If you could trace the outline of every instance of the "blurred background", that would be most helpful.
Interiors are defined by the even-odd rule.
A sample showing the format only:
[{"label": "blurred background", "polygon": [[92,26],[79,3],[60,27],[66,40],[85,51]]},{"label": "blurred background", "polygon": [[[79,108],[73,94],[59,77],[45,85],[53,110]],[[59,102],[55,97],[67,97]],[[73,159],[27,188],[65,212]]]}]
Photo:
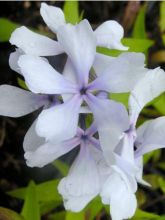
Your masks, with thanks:
[{"label": "blurred background", "polygon": [[[57,192],[55,192],[58,181],[57,178],[60,178],[67,173],[67,164],[60,160],[53,164],[40,169],[27,167],[23,156],[24,152],[22,146],[24,136],[31,123],[39,112],[36,112],[27,116],[16,119],[4,117],[0,117],[0,206],[11,210],[0,208],[0,220],[18,220],[23,218],[10,210],[20,213],[23,207],[25,208],[25,202],[27,197],[27,192],[39,193],[41,198],[37,205],[32,202],[30,206],[26,201],[29,212],[34,212],[34,209],[39,209],[43,220],[61,220],[65,219],[70,220],[91,220],[89,219],[103,220],[110,219],[108,212],[108,207],[102,206],[98,198],[89,205],[83,212],[76,214],[64,212],[61,199]],[[165,2],[151,1],[146,2],[138,1],[91,1],[83,1],[73,3],[58,1],[46,2],[65,9],[66,18],[74,23],[74,13],[75,9],[86,18],[89,20],[94,29],[104,21],[112,19],[117,21],[124,27],[125,35],[124,44],[130,46],[130,51],[143,52],[146,54],[146,63],[149,68],[160,66],[165,69]],[[24,25],[40,32],[54,38],[55,37],[48,29],[42,19],[39,12],[41,2],[21,1],[16,1],[10,2],[1,0],[0,5],[0,84],[9,84],[21,87],[21,81],[18,79],[19,75],[11,70],[8,64],[9,54],[15,50],[8,41],[13,30],[17,27]],[[163,150],[158,150],[146,155],[144,159],[145,164],[144,169],[145,179],[150,182],[153,188],[144,188],[141,185],[137,193],[139,208],[133,220],[150,220],[154,219],[161,220],[165,220],[165,154]],[[165,94],[164,93],[144,109],[139,120],[139,124],[148,119],[165,115]],[[127,94],[123,95],[113,96],[114,100],[120,100],[127,106]],[[119,53],[116,51],[111,51],[100,48],[100,52],[114,56]],[[25,220],[37,220],[42,218],[38,217],[35,218],[29,216]],[[68,164],[72,160],[73,156],[71,153],[67,158]],[[27,187],[20,190],[15,190],[21,187]],[[40,184],[45,181],[45,185]],[[32,180],[36,182],[29,182]]]}]

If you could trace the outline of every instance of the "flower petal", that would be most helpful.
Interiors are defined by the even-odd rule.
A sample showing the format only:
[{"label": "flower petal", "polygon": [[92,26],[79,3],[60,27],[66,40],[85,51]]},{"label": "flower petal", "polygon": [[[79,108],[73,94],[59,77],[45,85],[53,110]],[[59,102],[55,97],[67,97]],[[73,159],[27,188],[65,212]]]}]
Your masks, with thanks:
[{"label": "flower petal", "polygon": [[38,120],[36,126],[36,130],[38,135],[47,139],[45,140],[50,140],[55,142],[57,143],[68,139],[74,137],[77,131],[78,121],[79,111],[82,100],[81,100],[80,96],[76,95],[66,102],[67,103],[57,105],[50,108],[42,111],[38,118]]},{"label": "flower petal", "polygon": [[[64,204],[66,208],[72,211],[79,211],[83,209],[91,199],[92,199],[99,193],[100,187],[99,177],[97,168],[93,158],[87,145],[82,144],[80,150],[78,157],[77,157],[72,166],[67,177],[63,178],[58,187],[59,193],[63,196],[64,200]],[[77,201],[79,201],[78,205]]]},{"label": "flower petal", "polygon": [[104,73],[107,68],[108,67],[109,67],[114,60],[115,59],[117,58],[113,57],[112,57],[98,53],[96,53],[95,59],[93,65],[93,67],[95,71],[97,76],[98,76]]},{"label": "flower petal", "polygon": [[[140,156],[154,150],[161,148],[165,148],[165,117],[160,117],[158,118],[153,120],[146,124],[145,122],[144,125],[143,124],[141,129],[140,127],[141,131],[143,129],[143,135],[141,132],[141,135],[139,137],[138,136],[136,141],[137,145],[137,149],[135,153],[136,157]],[[144,127],[144,129],[142,128]]]},{"label": "flower petal", "polygon": [[82,20],[79,24],[74,26],[70,24],[68,24],[59,28],[57,34],[58,40],[61,45],[70,58],[74,67],[75,67],[77,76],[78,76],[79,82],[81,86],[85,86],[86,85],[88,81],[89,71],[93,63],[96,51],[96,46],[95,37],[92,29],[90,25],[87,20]]},{"label": "flower petal", "polygon": [[113,20],[108,20],[110,21],[107,21],[102,24],[95,30],[95,34],[97,39],[97,45],[100,46],[106,47],[112,49],[124,50],[128,50],[128,47],[122,45],[122,43],[120,42],[124,35],[124,31],[122,26],[117,22]]},{"label": "flower petal", "polygon": [[129,100],[130,112],[130,119],[131,123],[135,125],[139,114],[143,107],[149,102],[158,96],[163,92],[165,91],[165,73],[162,69],[158,68],[157,68],[153,70],[149,70],[141,80],[137,83],[135,87],[131,93]]},{"label": "flower petal", "polygon": [[94,115],[94,117],[98,130],[99,134],[100,142],[101,145],[106,158],[110,158],[111,153],[114,149],[118,143],[123,132],[127,130],[129,126],[129,123],[128,114],[124,106],[121,104],[111,100],[105,99],[100,99],[90,94],[87,95],[89,96],[85,99]]},{"label": "flower petal", "polygon": [[25,152],[25,157],[27,165],[31,167],[42,167],[52,162],[61,156],[67,153],[77,146],[80,142],[79,138],[72,138],[70,140],[54,144],[55,143],[47,142],[40,146],[34,151],[29,151]]},{"label": "flower petal", "polygon": [[35,93],[55,94],[68,93],[73,93],[77,92],[77,86],[71,82],[66,79],[60,74],[47,62],[40,57],[37,57],[29,55],[22,55],[19,59],[18,64],[21,69],[21,71],[25,78],[26,84],[28,85],[29,89]]},{"label": "flower petal", "polygon": [[11,36],[10,41],[11,44],[16,46],[22,50],[26,53],[31,55],[42,56],[50,56],[59,54],[63,52],[63,51],[60,46],[56,41],[52,40],[47,37],[33,32],[24,26],[23,26],[19,28],[18,28],[13,32]]},{"label": "flower petal", "polygon": [[40,13],[44,21],[51,30],[52,30],[55,34],[60,26],[65,24],[65,19],[63,11],[59,8],[54,6],[50,6],[45,3],[41,3]]},{"label": "flower petal", "polygon": [[16,51],[11,53],[9,57],[9,65],[11,69],[20,74],[21,74],[21,71],[19,66],[18,65],[18,61],[20,56],[24,54],[23,53],[20,49],[16,49]]},{"label": "flower petal", "polygon": [[28,114],[38,109],[42,106],[47,103],[47,100],[45,100],[44,96],[38,95],[36,95],[30,92],[13,86],[7,85],[1,85],[0,88],[0,115],[12,117],[20,117]]},{"label": "flower petal", "polygon": [[[66,79],[75,84],[78,84],[78,82],[76,78],[76,73],[72,64],[70,60],[68,59],[70,58],[68,58],[63,71],[63,75],[64,75]],[[72,94],[63,94],[62,97],[64,102],[68,100],[72,97]]]},{"label": "flower petal", "polygon": [[103,203],[108,204],[110,204],[111,210],[111,215],[113,220],[121,220],[131,218],[135,212],[137,205],[137,203],[135,195],[132,191],[129,181],[124,173],[119,169],[116,169],[111,172],[111,174],[103,186],[103,188],[101,194],[102,199]]},{"label": "flower petal", "polygon": [[137,172],[136,171],[136,176],[137,182],[143,185],[150,187],[151,185],[147,182],[144,180],[143,179],[143,158],[141,155],[139,158],[138,156],[135,160],[137,167],[139,168]]},{"label": "flower petal", "polygon": [[37,135],[35,127],[36,127],[36,124],[37,120],[35,120],[27,132],[24,138],[23,145],[24,150],[25,152],[28,151],[35,151],[37,148],[45,143],[45,138],[43,138]]},{"label": "flower petal", "polygon": [[117,93],[128,92],[132,90],[137,82],[143,77],[145,76],[146,70],[144,67],[144,62],[145,56],[141,53],[136,53],[130,52],[132,53],[124,53],[122,54],[118,57],[112,60],[102,74],[98,77],[89,85],[89,89],[94,90],[101,90],[109,92]]}]

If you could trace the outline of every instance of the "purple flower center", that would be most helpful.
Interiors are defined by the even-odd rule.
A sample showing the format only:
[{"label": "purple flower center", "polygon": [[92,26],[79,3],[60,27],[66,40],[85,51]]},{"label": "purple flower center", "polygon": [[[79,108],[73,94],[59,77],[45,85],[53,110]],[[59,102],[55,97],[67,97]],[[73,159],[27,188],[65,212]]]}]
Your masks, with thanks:
[{"label": "purple flower center", "polygon": [[80,89],[80,93],[81,95],[85,95],[87,90],[88,89],[84,87]]}]

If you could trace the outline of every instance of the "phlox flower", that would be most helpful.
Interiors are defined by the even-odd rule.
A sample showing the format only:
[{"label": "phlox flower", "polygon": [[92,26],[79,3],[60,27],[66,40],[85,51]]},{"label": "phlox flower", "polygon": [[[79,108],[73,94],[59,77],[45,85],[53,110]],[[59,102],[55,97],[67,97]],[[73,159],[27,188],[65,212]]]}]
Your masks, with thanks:
[{"label": "phlox flower", "polygon": [[[81,111],[81,106],[84,101],[89,105],[91,111],[99,106],[100,112],[106,111],[106,115],[111,115],[111,108],[121,112],[120,113],[121,119],[125,111],[119,103],[111,102],[107,100],[101,100],[96,96],[94,96],[95,93],[100,91],[111,92],[126,92],[131,90],[136,81],[138,81],[145,74],[146,70],[144,67],[144,57],[142,54],[130,53],[123,54],[114,59],[109,59],[103,55],[96,54],[96,37],[87,20],[84,20],[75,26],[68,24],[59,27],[57,34],[58,41],[61,46],[68,56],[68,58],[62,75],[51,66],[44,58],[28,54],[21,55],[18,60],[18,65],[28,87],[33,93],[55,95],[55,94],[62,95],[64,102],[63,104],[46,109],[41,112],[36,123],[36,130],[38,135],[47,139],[47,141],[58,142],[72,138],[76,133],[78,122],[78,116]],[[98,77],[91,82],[89,80],[89,73],[93,65]],[[99,66],[100,59],[106,63]],[[105,70],[100,74],[100,69]],[[85,108],[85,112],[89,112],[89,110]],[[132,69],[134,74],[133,73],[131,78]],[[122,129],[126,130],[126,126]],[[133,67],[133,61],[135,66]]]},{"label": "phlox flower", "polygon": [[105,156],[106,161],[109,167],[107,173],[107,178],[102,186],[101,192],[100,194],[102,198],[103,203],[110,204],[111,211],[111,215],[113,220],[120,220],[124,219],[131,218],[135,212],[137,204],[136,200],[135,193],[137,189],[137,182],[143,184],[150,185],[142,179],[143,168],[142,155],[156,149],[165,147],[165,138],[164,140],[165,132],[165,117],[162,117],[146,122],[136,130],[136,124],[138,116],[143,107],[157,96],[164,91],[165,75],[164,71],[158,68],[154,70],[152,70],[140,81],[136,85],[130,95],[129,100],[129,114],[128,129],[119,138],[115,140],[118,144],[113,146],[111,140],[113,140],[115,134],[120,133],[122,124],[120,120],[112,128],[112,132],[107,136],[107,140],[100,142],[102,147],[103,153]]}]

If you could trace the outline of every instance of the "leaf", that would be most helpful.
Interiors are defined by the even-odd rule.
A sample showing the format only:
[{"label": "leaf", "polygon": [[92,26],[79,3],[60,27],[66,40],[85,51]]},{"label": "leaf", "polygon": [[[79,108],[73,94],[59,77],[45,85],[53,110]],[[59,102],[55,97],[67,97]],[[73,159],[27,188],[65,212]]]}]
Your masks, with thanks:
[{"label": "leaf", "polygon": [[165,180],[164,179],[160,177],[158,180],[160,188],[165,195]]},{"label": "leaf", "polygon": [[22,214],[22,215],[25,219],[26,220],[39,220],[41,219],[40,216],[39,204],[36,190],[36,186],[34,182],[32,181],[31,181],[28,186],[26,194],[25,200],[21,214]]},{"label": "leaf", "polygon": [[146,212],[139,209],[138,208],[133,218],[130,219],[133,220],[158,220],[159,217],[160,216],[153,213]]},{"label": "leaf", "polygon": [[[64,211],[59,212],[54,214],[51,214],[48,218],[48,220],[65,220],[66,212]],[[73,220],[74,220],[74,219],[73,218]]]},{"label": "leaf", "polygon": [[78,213],[76,213],[70,212],[68,211],[66,214],[65,220],[75,220],[73,219],[78,220],[85,220],[85,214],[84,210]]},{"label": "leaf", "polygon": [[88,220],[92,220],[95,219],[95,218],[100,212],[104,207],[104,206],[101,201],[100,198],[101,197],[96,197],[95,199],[91,201],[89,205],[88,205],[86,209],[88,214]]},{"label": "leaf", "polygon": [[160,2],[160,18],[159,25],[162,33],[163,32],[165,31],[165,1],[161,1],[163,2]]},{"label": "leaf", "polygon": [[69,166],[65,163],[60,160],[55,160],[53,163],[53,164],[56,168],[62,175],[62,176],[66,176],[68,174]]},{"label": "leaf", "polygon": [[125,105],[126,108],[128,108],[128,105],[129,93],[110,93],[109,98],[116,101],[120,102]]},{"label": "leaf", "polygon": [[61,202],[59,201],[55,201],[51,200],[53,201],[44,202],[40,203],[40,211],[41,215],[44,215],[48,213],[59,206],[60,204],[61,206]]},{"label": "leaf", "polygon": [[80,20],[78,5],[78,1],[76,0],[72,1],[65,1],[64,5],[64,9],[63,9],[65,16],[65,18],[68,23],[75,24],[79,22]]},{"label": "leaf", "polygon": [[12,210],[6,208],[0,207],[0,219],[3,220],[24,220],[24,218],[17,213]]},{"label": "leaf", "polygon": [[[151,40],[147,39],[143,39],[127,38],[123,38],[122,41],[123,45],[128,46],[129,48],[128,52],[146,52],[148,48],[150,48],[153,44],[154,42]],[[114,50],[110,49],[101,47],[97,47],[97,52],[110,56],[114,56],[115,57],[121,54],[124,51]]]},{"label": "leaf", "polygon": [[19,27],[19,25],[13,22],[12,22],[9,20],[5,18],[0,18],[0,28],[1,26],[0,31],[0,42],[4,42],[8,41],[10,37],[12,32],[17,28]]},{"label": "leaf", "polygon": [[148,37],[147,36],[145,28],[145,20],[146,6],[148,5],[144,4],[141,8],[137,16],[134,26],[133,31],[133,35],[132,33],[133,38],[138,38],[142,39],[140,38],[144,39]]},{"label": "leaf", "polygon": [[[40,202],[55,201],[62,201],[62,199],[57,190],[57,187],[59,183],[59,182],[58,178],[57,180],[53,180],[42,183],[37,185],[36,187],[36,191],[38,199]],[[6,193],[9,195],[15,197],[19,199],[25,199],[27,191],[27,188],[20,188]]]},{"label": "leaf", "polygon": [[152,104],[156,109],[157,110],[162,114],[165,115],[165,93],[163,93],[163,94],[156,98]]},{"label": "leaf", "polygon": [[17,80],[18,85],[22,88],[26,90],[29,90],[25,82],[25,81],[18,77]]},{"label": "leaf", "polygon": [[144,175],[144,180],[151,184],[152,188],[154,189],[158,189],[159,187],[159,178],[162,178],[158,175],[154,174],[147,174],[149,175]]}]

